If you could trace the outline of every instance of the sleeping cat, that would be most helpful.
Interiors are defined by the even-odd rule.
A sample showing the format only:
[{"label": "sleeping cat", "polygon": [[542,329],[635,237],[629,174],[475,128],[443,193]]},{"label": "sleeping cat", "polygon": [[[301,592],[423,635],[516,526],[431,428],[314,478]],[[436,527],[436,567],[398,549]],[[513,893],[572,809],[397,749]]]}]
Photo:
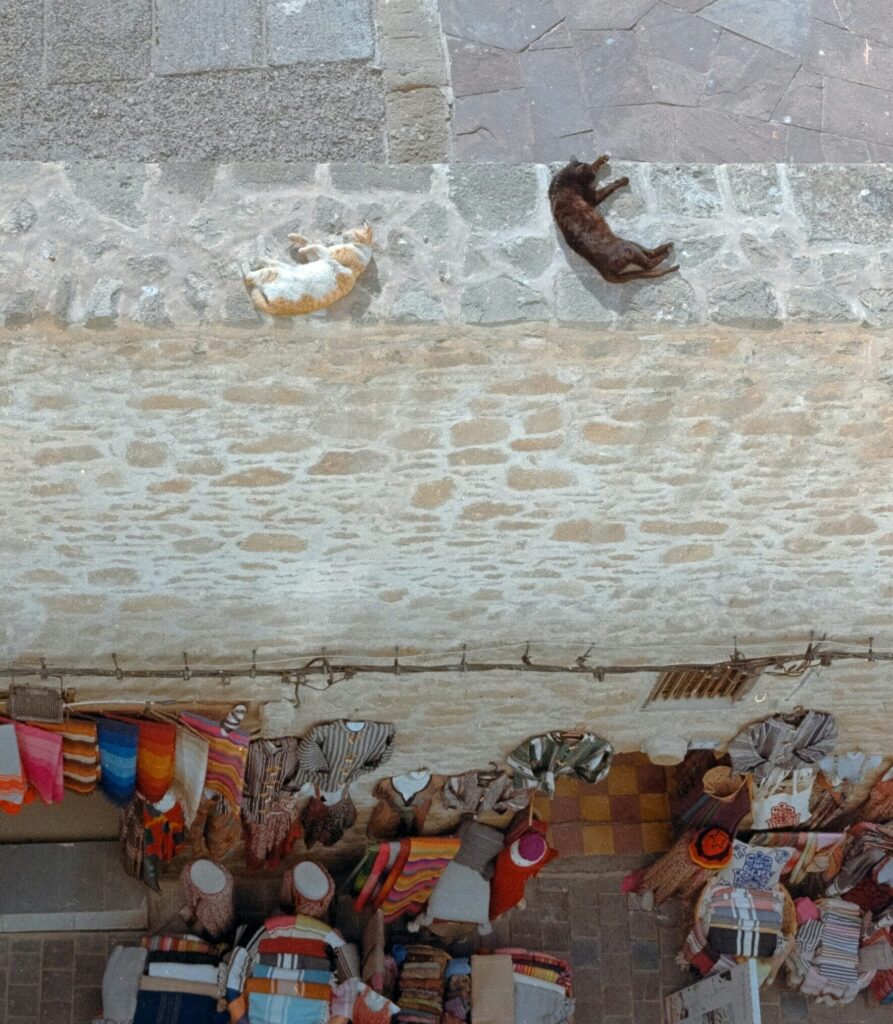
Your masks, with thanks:
[{"label": "sleeping cat", "polygon": [[659,267],[674,244],[667,242],[652,249],[646,249],[634,242],[615,235],[596,207],[616,190],[629,185],[628,177],[619,178],[600,188],[596,188],[596,173],[610,160],[606,154],[591,163],[582,163],[574,158],[552,178],[549,189],[549,197],[554,218],[568,245],[588,262],[610,283],[622,283],[644,278],[657,278],[678,270],[678,265]]},{"label": "sleeping cat", "polygon": [[277,316],[302,315],[326,308],[350,292],[369,262],[372,254],[372,228],[366,223],[362,228],[352,229],[344,234],[342,243],[329,246],[310,244],[300,234],[289,234],[289,242],[300,247],[297,254],[306,262],[290,263],[265,256],[251,265],[243,264],[241,270],[244,283],[255,308],[260,312]]}]

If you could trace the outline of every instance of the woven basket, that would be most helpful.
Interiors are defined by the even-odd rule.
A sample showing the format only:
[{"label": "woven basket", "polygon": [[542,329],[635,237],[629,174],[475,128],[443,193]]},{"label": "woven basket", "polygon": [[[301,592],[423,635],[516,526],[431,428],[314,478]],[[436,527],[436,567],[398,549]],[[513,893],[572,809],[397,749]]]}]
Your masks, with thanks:
[{"label": "woven basket", "polygon": [[63,719],[63,697],[58,689],[24,685],[11,685],[7,705],[7,712],[10,717],[17,720],[26,720],[51,723],[61,723]]},{"label": "woven basket", "polygon": [[725,802],[730,802],[746,784],[746,776],[733,774],[731,768],[724,766],[717,766],[704,773],[703,780],[703,790],[708,795]]}]

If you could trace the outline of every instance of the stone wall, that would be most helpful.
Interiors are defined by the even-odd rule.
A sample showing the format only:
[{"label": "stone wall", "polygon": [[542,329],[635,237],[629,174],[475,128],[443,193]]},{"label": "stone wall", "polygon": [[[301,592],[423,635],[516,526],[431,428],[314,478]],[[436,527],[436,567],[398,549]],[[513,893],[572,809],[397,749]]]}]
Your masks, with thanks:
[{"label": "stone wall", "polygon": [[[313,319],[326,323],[435,322],[439,323],[580,322],[608,329],[711,324],[766,328],[784,322],[890,324],[893,320],[893,241],[888,230],[893,216],[893,165],[875,165],[854,171],[846,166],[724,166],[615,164],[612,173],[629,175],[632,187],[607,212],[616,231],[651,245],[672,237],[681,271],[664,279],[621,286],[607,285],[558,239],[545,198],[550,169],[542,165],[423,165],[413,166],[167,163],[158,165],[95,162],[60,164],[0,164],[0,320],[14,328],[47,313],[60,324],[102,328],[130,320],[152,328],[209,323],[256,328],[259,322],[237,274],[238,258],[253,255],[261,243],[283,256],[289,230],[325,240],[367,218],[376,230],[376,258],[350,297]],[[280,324],[284,336],[305,337],[307,319]]]}]

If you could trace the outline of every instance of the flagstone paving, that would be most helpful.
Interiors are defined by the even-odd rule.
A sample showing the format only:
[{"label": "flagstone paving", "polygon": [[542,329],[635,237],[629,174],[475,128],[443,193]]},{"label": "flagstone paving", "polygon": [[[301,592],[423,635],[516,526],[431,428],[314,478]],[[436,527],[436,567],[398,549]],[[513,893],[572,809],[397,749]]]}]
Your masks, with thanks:
[{"label": "flagstone paving", "polygon": [[606,151],[619,158],[673,162],[860,162],[893,160],[893,0],[489,0],[439,0],[454,99],[452,130],[456,160],[552,161]]}]

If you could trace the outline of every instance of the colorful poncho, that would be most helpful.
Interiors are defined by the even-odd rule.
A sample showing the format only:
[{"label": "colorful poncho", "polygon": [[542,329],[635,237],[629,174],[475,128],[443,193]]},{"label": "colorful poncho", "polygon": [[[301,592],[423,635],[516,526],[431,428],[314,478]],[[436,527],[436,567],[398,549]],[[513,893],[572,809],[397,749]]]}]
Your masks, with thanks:
[{"label": "colorful poncho", "polygon": [[136,724],[103,716],[99,722],[98,731],[101,768],[101,787],[106,796],[114,803],[124,807],[135,795],[136,786],[139,730]]}]

